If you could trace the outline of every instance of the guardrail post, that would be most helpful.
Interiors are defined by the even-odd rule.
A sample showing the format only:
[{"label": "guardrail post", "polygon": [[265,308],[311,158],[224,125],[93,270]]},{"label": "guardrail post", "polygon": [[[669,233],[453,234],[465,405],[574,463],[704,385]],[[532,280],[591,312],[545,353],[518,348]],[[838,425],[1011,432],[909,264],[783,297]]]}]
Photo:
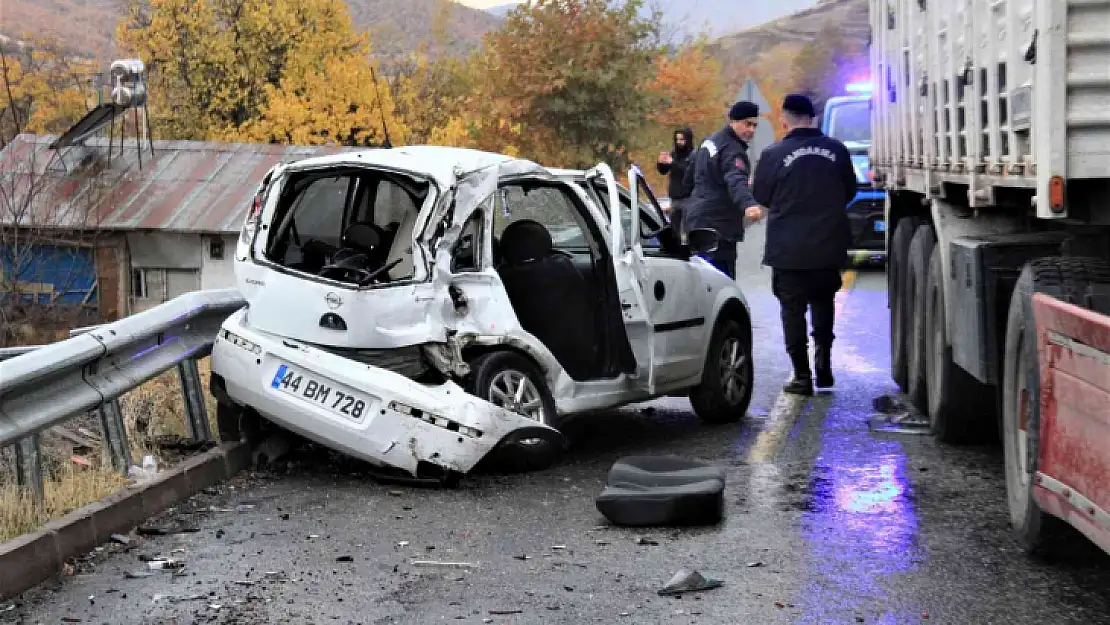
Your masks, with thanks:
[{"label": "guardrail post", "polygon": [[178,371],[183,393],[188,420],[189,434],[194,441],[212,441],[212,436],[207,415],[206,404],[204,400],[204,392],[196,361],[190,359],[181,362],[178,366]]},{"label": "guardrail post", "polygon": [[126,430],[123,420],[122,411],[118,399],[102,404],[99,409],[104,443],[108,450],[114,468],[126,476],[132,464],[131,452]]},{"label": "guardrail post", "polygon": [[15,446],[17,470],[17,484],[22,487],[25,493],[29,494],[34,505],[39,508],[44,502],[44,483],[38,434],[33,434],[20,439]]}]

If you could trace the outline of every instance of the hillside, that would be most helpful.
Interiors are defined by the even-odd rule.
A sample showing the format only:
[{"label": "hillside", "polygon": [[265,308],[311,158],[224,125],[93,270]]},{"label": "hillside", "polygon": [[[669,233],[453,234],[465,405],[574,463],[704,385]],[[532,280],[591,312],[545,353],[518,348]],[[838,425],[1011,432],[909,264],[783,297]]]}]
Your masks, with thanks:
[{"label": "hillside", "polygon": [[[115,25],[127,13],[128,0],[0,0],[0,33],[21,40],[26,33],[65,41],[73,51],[94,54],[103,60],[117,55],[113,41]],[[371,32],[376,51],[385,54],[395,54],[410,51],[430,35],[440,0],[348,0],[355,25]],[[449,20],[449,50],[456,53],[475,45],[484,33],[499,26],[501,19],[486,12],[452,3],[452,14]]]},{"label": "hillside", "polygon": [[663,12],[665,25],[683,35],[696,36],[701,33],[706,33],[712,38],[723,36],[755,27],[815,5],[817,0],[774,0],[744,3],[743,10],[737,10],[738,1],[734,0],[647,0],[646,4],[650,8],[657,8]]},{"label": "hillside", "polygon": [[[656,8],[663,13],[665,29],[680,39],[687,36],[692,37],[705,33],[714,38],[744,30],[813,6],[819,0],[763,0],[747,3],[742,10],[737,10],[738,0],[646,0],[642,14],[648,15]],[[521,2],[509,2],[486,9],[491,14],[502,18]]]},{"label": "hillside", "polygon": [[[787,57],[787,53],[799,50],[808,42],[813,40],[825,25],[833,25],[846,41],[860,45],[866,44],[869,36],[868,0],[821,0],[816,6],[753,28],[718,39],[711,46],[713,53],[721,62],[730,88],[737,88],[742,84],[744,68],[767,60],[768,53],[774,50],[784,53],[777,58]],[[765,68],[773,73],[774,68]]]}]

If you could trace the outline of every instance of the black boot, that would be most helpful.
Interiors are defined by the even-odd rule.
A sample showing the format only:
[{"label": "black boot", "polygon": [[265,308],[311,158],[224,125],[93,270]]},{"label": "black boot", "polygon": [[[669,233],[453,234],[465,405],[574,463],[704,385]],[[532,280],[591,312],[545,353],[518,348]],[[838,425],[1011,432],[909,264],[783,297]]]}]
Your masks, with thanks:
[{"label": "black boot", "polygon": [[835,386],[835,381],[832,373],[831,364],[831,351],[830,346],[824,345],[817,345],[815,349],[815,361],[814,366],[816,378],[816,386],[819,388],[829,388]]},{"label": "black boot", "polygon": [[794,370],[794,377],[789,383],[784,386],[784,392],[796,395],[813,395],[814,391],[813,382],[807,353],[803,352],[800,354],[791,354],[791,358]]}]

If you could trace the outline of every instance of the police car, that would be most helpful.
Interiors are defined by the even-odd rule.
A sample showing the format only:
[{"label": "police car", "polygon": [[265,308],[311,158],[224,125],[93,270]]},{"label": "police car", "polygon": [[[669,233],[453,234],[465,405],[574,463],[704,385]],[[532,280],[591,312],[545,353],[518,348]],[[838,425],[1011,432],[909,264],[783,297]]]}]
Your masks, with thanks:
[{"label": "police car", "polygon": [[852,244],[849,254],[853,261],[860,264],[886,262],[885,192],[874,189],[870,177],[869,153],[871,141],[871,128],[870,119],[871,105],[870,84],[860,82],[849,84],[846,89],[851,95],[830,98],[825,105],[822,127],[823,132],[827,135],[841,140],[849,150],[856,173],[858,184],[857,194],[847,207],[852,233]]}]

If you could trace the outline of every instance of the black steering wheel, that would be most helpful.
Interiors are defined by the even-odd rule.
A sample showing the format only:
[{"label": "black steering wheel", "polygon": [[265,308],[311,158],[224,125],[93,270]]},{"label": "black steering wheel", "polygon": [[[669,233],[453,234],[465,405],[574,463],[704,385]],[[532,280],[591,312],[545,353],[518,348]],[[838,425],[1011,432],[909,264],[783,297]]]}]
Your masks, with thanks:
[{"label": "black steering wheel", "polygon": [[331,263],[324,266],[318,273],[319,277],[349,282],[362,283],[373,271],[364,267],[369,261],[368,255],[346,248],[336,253]]}]

